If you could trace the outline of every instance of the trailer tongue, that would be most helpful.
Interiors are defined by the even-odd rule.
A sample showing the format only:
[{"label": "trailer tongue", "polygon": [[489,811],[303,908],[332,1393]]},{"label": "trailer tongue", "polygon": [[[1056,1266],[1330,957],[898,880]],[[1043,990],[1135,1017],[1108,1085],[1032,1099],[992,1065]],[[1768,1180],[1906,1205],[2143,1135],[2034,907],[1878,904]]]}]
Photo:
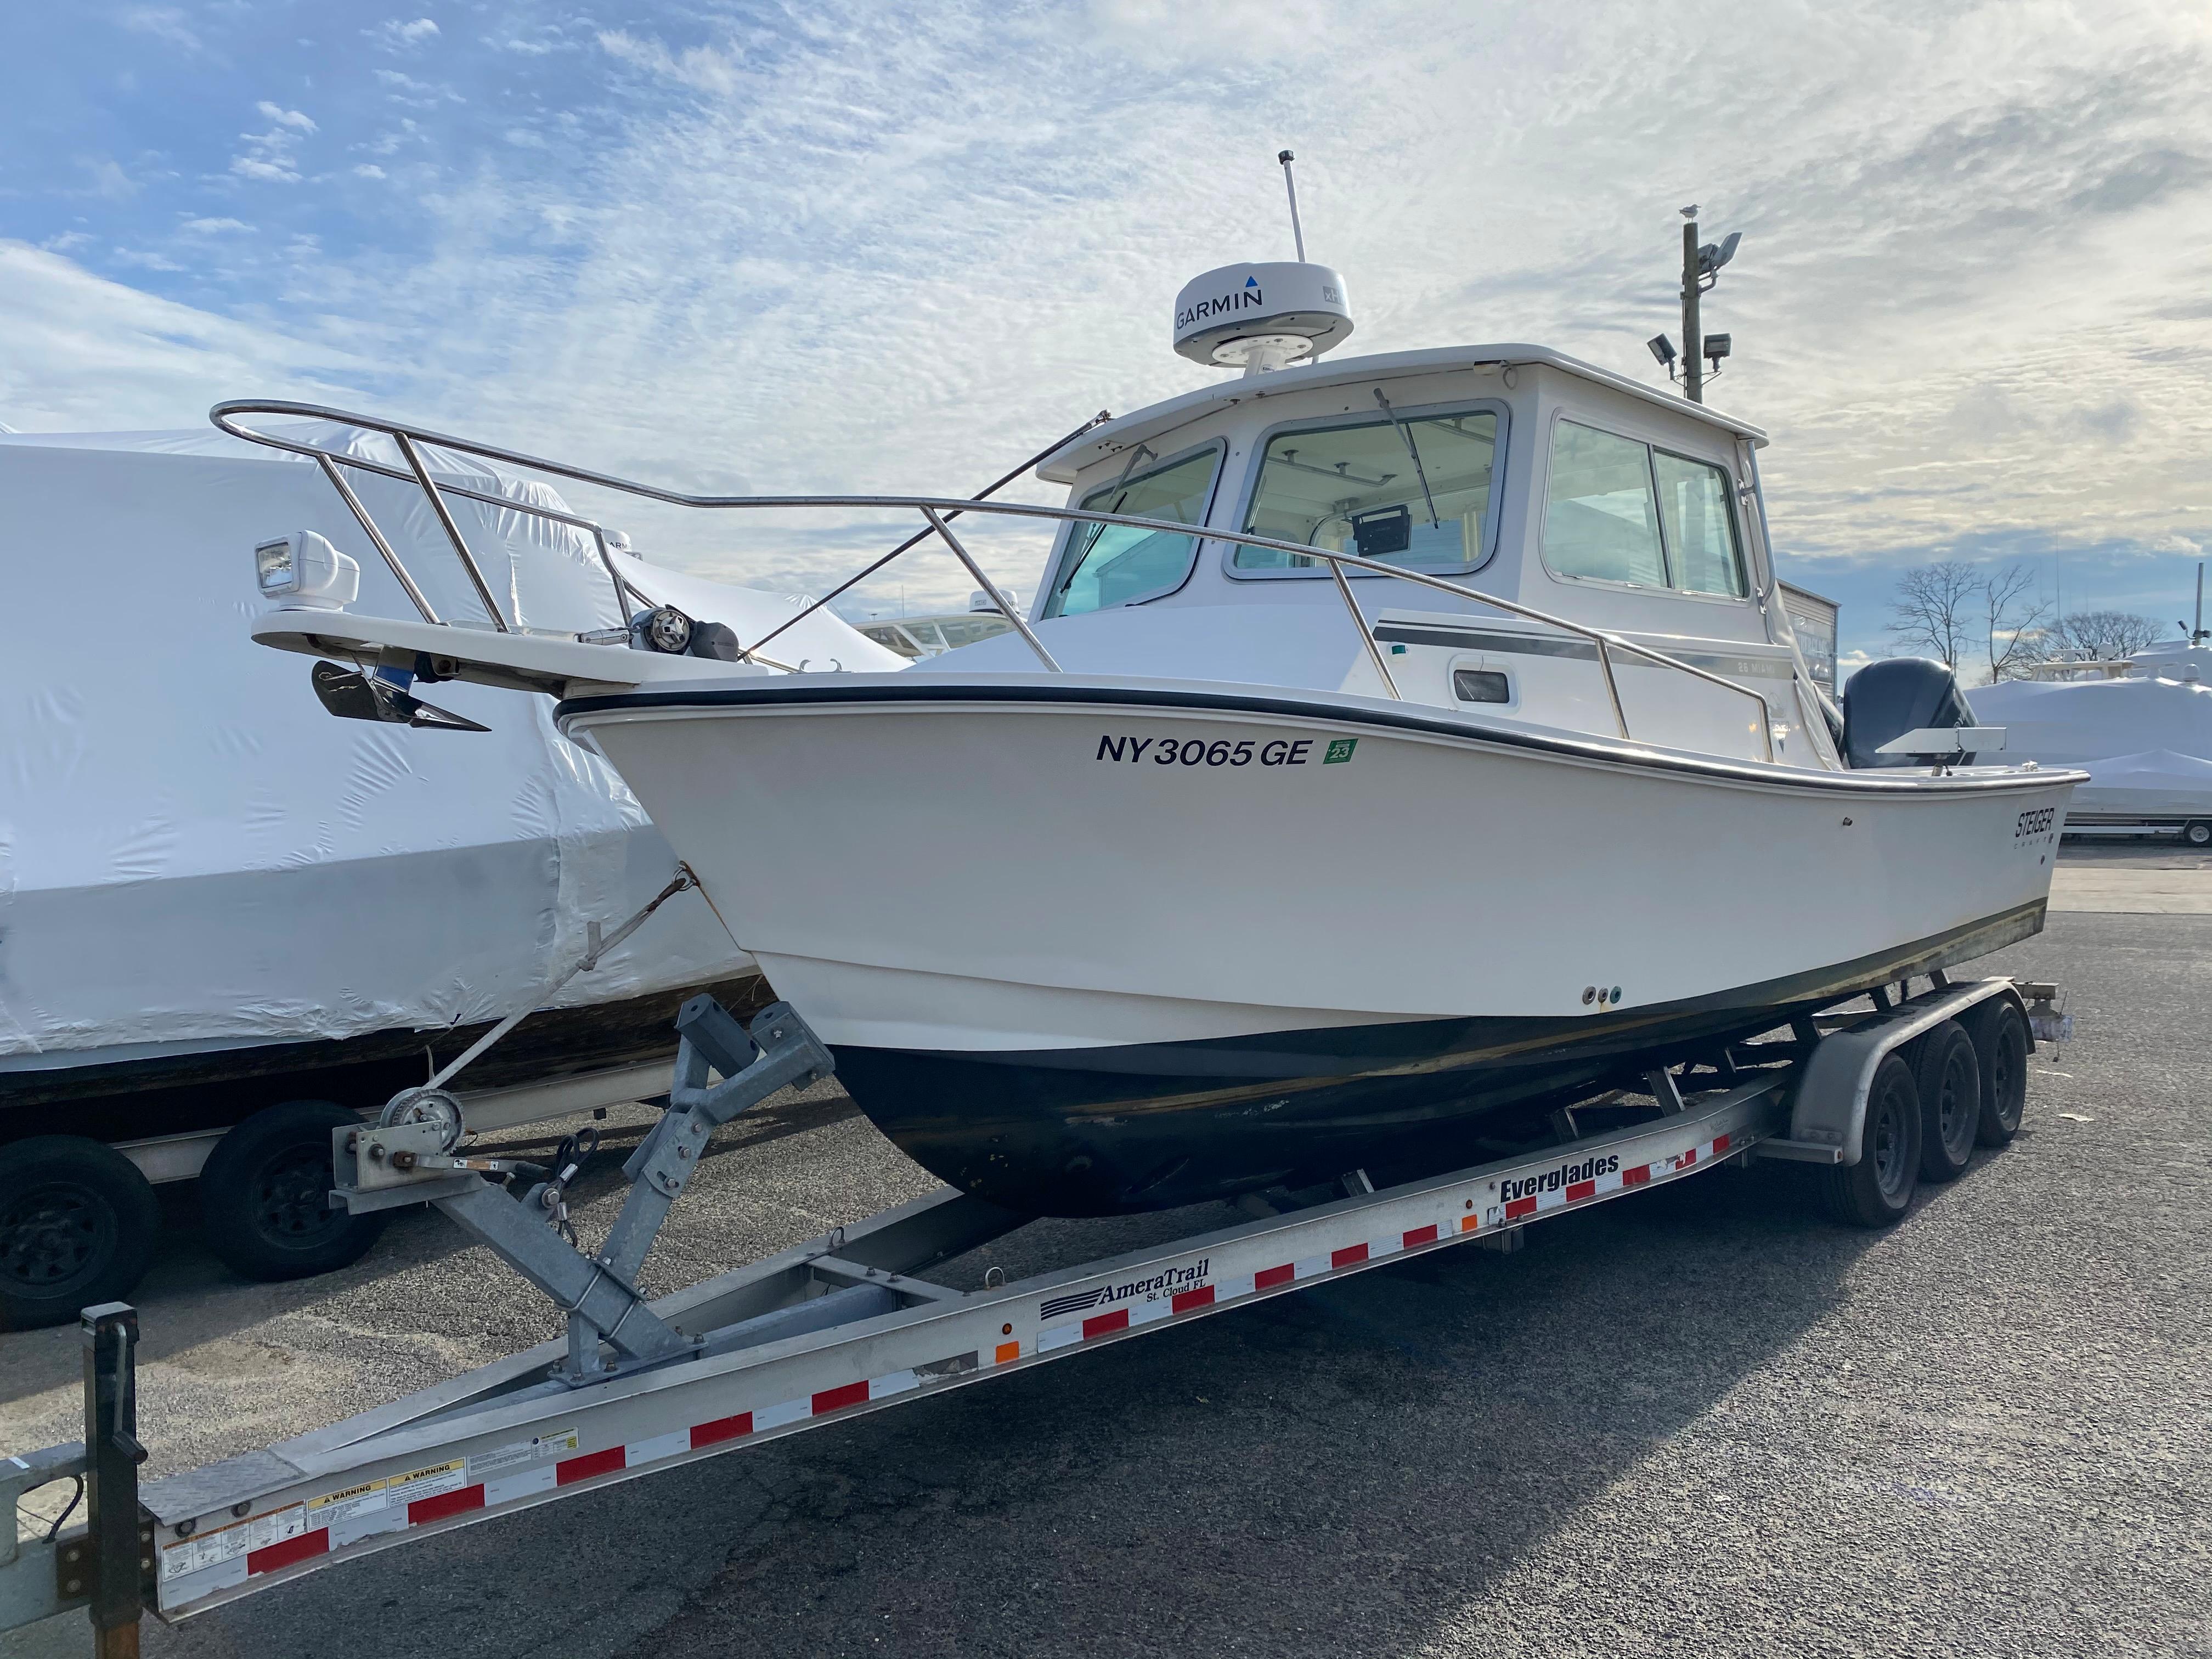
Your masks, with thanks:
[{"label": "trailer tongue", "polygon": [[[2017,1127],[2025,1074],[2007,1062],[2022,1040],[2064,1035],[2051,988],[1994,979],[1956,985],[1940,979],[1919,996],[1878,997],[1875,1013],[1725,1053],[1703,1079],[1654,1073],[1656,1118],[1587,1135],[1563,1112],[1560,1145],[1378,1192],[1358,1170],[1342,1177],[1343,1195],[1145,1251],[1007,1284],[995,1269],[971,1292],[930,1281],[927,1269],[1024,1225],[1029,1218],[949,1188],[649,1304],[634,1288],[638,1269],[714,1127],[790,1084],[829,1072],[830,1056],[792,1009],[771,1006],[746,1030],[708,998],[686,1006],[671,1108],[625,1164],[632,1191],[601,1249],[586,1254],[564,1236],[562,1167],[516,1198],[505,1190],[512,1170],[456,1155],[434,1119],[340,1132],[338,1203],[361,1209],[428,1200],[495,1250],[568,1316],[568,1335],[324,1430],[141,1487],[133,1361],[137,1316],[119,1304],[85,1311],[87,1442],[0,1462],[0,1484],[12,1495],[76,1476],[91,1500],[87,1525],[21,1542],[0,1562],[0,1630],[87,1607],[102,1656],[135,1654],[141,1608],[174,1622],[352,1557],[1030,1366],[1458,1243],[1513,1249],[1527,1223],[1761,1154],[1822,1165],[1831,1208],[1844,1218],[1879,1225],[1902,1216],[1923,1162],[1917,1077],[1967,1041],[1978,1066],[1966,1067],[1965,1144],[2001,1145]],[[1931,1130],[1956,1139],[1959,1125],[1930,1107]]]}]

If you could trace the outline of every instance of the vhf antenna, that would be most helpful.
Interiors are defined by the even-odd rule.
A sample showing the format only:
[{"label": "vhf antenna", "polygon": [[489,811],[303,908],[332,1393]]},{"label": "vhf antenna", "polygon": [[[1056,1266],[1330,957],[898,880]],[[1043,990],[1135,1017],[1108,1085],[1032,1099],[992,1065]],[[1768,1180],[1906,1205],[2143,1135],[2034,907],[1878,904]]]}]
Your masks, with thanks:
[{"label": "vhf antenna", "polygon": [[1290,210],[1298,263],[1304,264],[1306,260],[1300,223],[1292,166],[1295,159],[1293,152],[1286,149],[1279,153],[1278,160],[1284,170]]}]

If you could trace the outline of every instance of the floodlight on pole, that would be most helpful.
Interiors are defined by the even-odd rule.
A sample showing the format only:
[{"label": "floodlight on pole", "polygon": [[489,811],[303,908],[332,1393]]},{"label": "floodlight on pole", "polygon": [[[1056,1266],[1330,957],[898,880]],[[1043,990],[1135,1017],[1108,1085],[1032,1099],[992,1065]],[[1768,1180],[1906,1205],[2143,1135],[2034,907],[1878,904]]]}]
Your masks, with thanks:
[{"label": "floodlight on pole", "polygon": [[1726,335],[1714,337],[1721,343],[1719,351],[1711,350],[1701,331],[1699,297],[1717,283],[1718,271],[1733,258],[1741,240],[1741,232],[1732,232],[1718,244],[1701,244],[1698,239],[1698,207],[1695,204],[1680,210],[1683,220],[1681,310],[1684,337],[1681,380],[1685,396],[1693,402],[1703,403],[1706,372],[1702,360],[1711,360],[1717,373],[1717,358],[1727,356],[1731,343]]}]

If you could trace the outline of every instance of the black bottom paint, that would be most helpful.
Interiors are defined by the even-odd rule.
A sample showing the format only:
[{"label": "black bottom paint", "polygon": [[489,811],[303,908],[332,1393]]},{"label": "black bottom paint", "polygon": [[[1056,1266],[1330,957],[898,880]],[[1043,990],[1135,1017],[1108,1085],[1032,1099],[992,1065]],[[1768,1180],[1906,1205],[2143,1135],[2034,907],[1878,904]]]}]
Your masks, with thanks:
[{"label": "black bottom paint", "polygon": [[1638,1086],[1646,1069],[1705,1055],[1873,988],[1981,955],[2041,931],[2041,902],[1859,961],[1690,1001],[1586,1017],[1450,1018],[1172,1043],[1066,1050],[969,1053],[837,1047],[838,1077],[863,1111],[908,1155],[943,1181],[1022,1213],[1088,1216],[1167,1208],[1280,1183],[1297,1188],[1363,1168],[1381,1184],[1480,1160],[1485,1138],[1522,1143],[1546,1139],[1554,1108],[1611,1087]]}]

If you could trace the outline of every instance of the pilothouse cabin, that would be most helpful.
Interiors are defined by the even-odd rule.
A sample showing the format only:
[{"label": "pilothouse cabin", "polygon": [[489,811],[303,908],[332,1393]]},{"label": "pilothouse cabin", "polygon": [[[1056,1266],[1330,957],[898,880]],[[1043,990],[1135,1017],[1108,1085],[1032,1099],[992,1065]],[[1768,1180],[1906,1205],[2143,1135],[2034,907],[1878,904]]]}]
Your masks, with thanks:
[{"label": "pilothouse cabin", "polygon": [[[1207,537],[1206,528],[1310,546],[1422,573],[1654,649],[1759,693],[1770,709],[1774,760],[1784,765],[1837,769],[1835,746],[1776,589],[1753,460],[1759,429],[1540,347],[1511,344],[1409,352],[1283,368],[1188,393],[1097,428],[1044,461],[1039,477],[1069,487],[1070,507],[1194,526],[1189,535],[1082,521],[1062,526],[1030,610],[1031,623],[1063,669],[1084,673],[1281,684],[1389,697],[1325,560]],[[1620,735],[1594,641],[1435,588],[1353,568],[1345,574],[1400,700],[1548,727]],[[1754,704],[1677,670],[1616,651],[1610,653],[1623,714],[1638,743],[1765,760]],[[919,671],[1022,666],[1023,642],[1009,638],[918,665]]]}]

